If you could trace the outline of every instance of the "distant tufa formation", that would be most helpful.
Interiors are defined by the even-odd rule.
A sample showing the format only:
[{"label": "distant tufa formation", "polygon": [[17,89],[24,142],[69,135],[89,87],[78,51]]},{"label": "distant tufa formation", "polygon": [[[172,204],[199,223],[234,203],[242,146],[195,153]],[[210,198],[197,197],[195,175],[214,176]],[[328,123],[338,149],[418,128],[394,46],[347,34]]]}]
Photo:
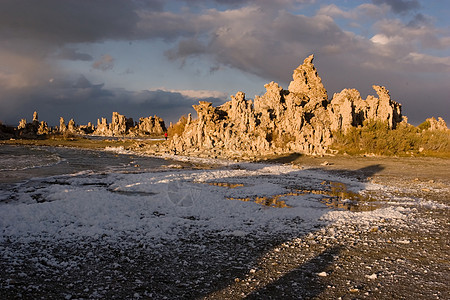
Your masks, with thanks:
[{"label": "distant tufa formation", "polygon": [[51,128],[43,121],[39,122],[37,112],[34,112],[32,123],[27,123],[26,119],[21,120],[17,128],[10,128],[0,124],[0,139],[17,137],[22,138],[34,138],[52,133],[53,134],[65,134],[86,135],[90,134],[104,136],[116,136],[139,137],[151,135],[163,135],[166,130],[165,124],[163,119],[157,116],[144,118],[140,118],[139,123],[135,124],[132,118],[128,118],[116,112],[112,113],[112,121],[108,125],[106,117],[97,121],[97,128],[89,122],[87,125],[77,125],[72,118],[66,125],[64,118],[61,117],[59,127]]},{"label": "distant tufa formation", "polygon": [[106,118],[97,119],[97,125],[96,127],[89,123],[88,125],[76,126],[71,119],[66,127],[63,118],[60,118],[59,132],[63,133],[67,132],[81,134],[90,134],[102,136],[120,136],[137,137],[151,135],[162,135],[166,130],[165,124],[163,119],[157,116],[144,118],[140,118],[139,123],[135,123],[132,118],[128,118],[114,111],[112,115],[111,123],[108,124]]},{"label": "distant tufa formation", "polygon": [[199,117],[192,122],[190,117],[181,136],[175,136],[171,141],[169,147],[173,152],[196,154],[214,154],[221,156],[235,157],[293,152],[308,154],[325,154],[332,143],[332,131],[346,131],[353,126],[362,126],[365,120],[375,120],[386,121],[391,129],[395,128],[399,122],[402,122],[401,105],[391,99],[388,90],[381,86],[372,86],[379,97],[369,96],[365,101],[361,98],[360,93],[354,89],[345,89],[339,93],[334,94],[333,99],[329,102],[327,92],[313,64],[313,55],[311,55],[293,72],[293,78],[287,91],[283,89],[277,83],[273,82],[265,85],[266,93],[260,97],[256,96],[254,101],[246,100],[244,92],[238,92],[235,96],[231,96],[231,100],[218,107],[213,107],[211,103],[200,101],[199,105],[193,105]]},{"label": "distant tufa formation", "polygon": [[39,122],[38,117],[38,113],[34,112],[33,116],[33,120],[31,123],[27,123],[26,119],[21,119],[17,128],[18,132],[19,132],[21,137],[30,138],[31,138],[37,135],[44,135],[48,134],[51,130],[46,122],[44,121]]},{"label": "distant tufa formation", "polygon": [[147,118],[140,118],[139,123],[135,124],[132,118],[127,118],[123,115],[121,115],[117,112],[113,112],[112,116],[112,120],[110,124],[107,124],[106,118],[98,119],[97,122],[97,127],[93,133],[93,134],[97,135],[108,136],[131,136],[138,137],[136,136],[155,135],[162,135],[166,130],[165,124],[162,118],[155,115],[154,117],[151,116]]}]

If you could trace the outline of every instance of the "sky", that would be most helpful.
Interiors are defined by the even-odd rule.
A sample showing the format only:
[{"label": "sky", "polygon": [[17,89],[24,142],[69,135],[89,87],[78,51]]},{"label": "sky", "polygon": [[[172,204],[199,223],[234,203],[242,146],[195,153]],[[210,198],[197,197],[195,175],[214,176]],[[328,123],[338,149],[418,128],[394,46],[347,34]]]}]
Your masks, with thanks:
[{"label": "sky", "polygon": [[74,119],[77,124],[96,123],[98,118],[105,117],[110,121],[112,112],[117,111],[135,119],[156,115],[164,118],[167,124],[176,121],[183,114],[196,112],[191,107],[199,101],[211,101],[215,106],[229,100],[230,95],[243,90],[248,100],[265,93],[264,84],[275,81],[287,90],[294,69],[300,65],[307,56],[314,53],[314,63],[331,100],[333,95],[345,88],[357,88],[364,99],[369,95],[376,95],[371,85],[382,85],[389,89],[392,99],[403,104],[403,112],[412,124],[419,124],[432,115],[450,120],[450,0],[370,0],[366,1],[274,0],[186,0],[182,1],[146,0],[0,0],[0,122],[16,126],[21,118],[32,119],[33,111],[38,111],[40,120],[45,120],[51,125],[59,124],[59,118]]}]

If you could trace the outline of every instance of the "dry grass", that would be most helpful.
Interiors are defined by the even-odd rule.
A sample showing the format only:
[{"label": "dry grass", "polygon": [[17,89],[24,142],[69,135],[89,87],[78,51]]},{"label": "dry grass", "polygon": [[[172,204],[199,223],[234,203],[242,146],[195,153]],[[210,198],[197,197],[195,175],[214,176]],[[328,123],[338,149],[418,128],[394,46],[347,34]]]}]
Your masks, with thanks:
[{"label": "dry grass", "polygon": [[337,150],[342,153],[355,154],[362,154],[371,153],[379,155],[413,156],[427,156],[450,157],[450,132],[428,130],[426,122],[416,127],[410,124],[400,123],[396,129],[392,130],[388,128],[387,123],[370,121],[372,122],[365,122],[363,127],[352,128],[346,133],[338,132],[334,132],[334,141],[332,148]]},{"label": "dry grass", "polygon": [[170,126],[167,131],[169,136],[173,136],[175,135],[182,136],[180,135],[184,132],[188,119],[186,115],[182,115],[184,116],[181,116],[178,122]]},{"label": "dry grass", "polygon": [[[126,149],[131,147],[137,142],[131,139],[129,140],[95,140],[89,139],[82,137],[73,135],[69,136],[57,135],[51,135],[44,139],[20,139],[6,140],[0,141],[0,144],[19,145],[49,146],[56,147],[70,147],[90,149],[103,149],[106,147],[118,147],[122,146]],[[146,141],[146,143],[156,143],[161,141]]]}]

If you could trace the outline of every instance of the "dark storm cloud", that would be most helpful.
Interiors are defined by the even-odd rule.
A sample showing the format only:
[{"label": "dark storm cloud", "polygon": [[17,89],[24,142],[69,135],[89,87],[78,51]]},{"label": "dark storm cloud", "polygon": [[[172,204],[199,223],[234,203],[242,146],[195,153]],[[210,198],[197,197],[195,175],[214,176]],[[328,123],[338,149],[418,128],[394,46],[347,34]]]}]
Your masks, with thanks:
[{"label": "dark storm cloud", "polygon": [[419,28],[422,26],[430,26],[432,22],[431,22],[430,18],[420,13],[418,14],[416,14],[412,20],[407,24],[407,26],[415,28]]},{"label": "dark storm cloud", "polygon": [[[380,33],[371,40],[341,29],[330,15],[320,14],[314,16],[296,15],[279,8],[266,9],[256,5],[223,11],[209,10],[196,18],[184,16],[172,16],[185,20],[176,22],[170,21],[170,25],[183,24],[183,38],[170,50],[166,52],[168,58],[184,61],[191,57],[204,55],[210,57],[216,63],[215,68],[225,65],[244,72],[254,74],[269,81],[275,80],[287,88],[293,71],[312,52],[316,55],[316,64],[331,98],[334,92],[338,92],[344,88],[357,88],[366,96],[373,93],[372,84],[384,85],[391,90],[393,98],[404,104],[408,113],[412,111],[407,107],[420,107],[422,99],[416,95],[427,93],[431,95],[428,110],[444,106],[446,99],[440,96],[445,85],[438,86],[433,84],[437,77],[449,79],[450,58],[434,56],[421,53],[422,49],[447,49],[450,38],[443,38],[444,32],[434,27],[426,15],[417,14],[412,21],[406,24],[397,19],[381,18],[373,27]],[[391,6],[395,12],[407,12],[419,8],[417,1],[402,1],[398,2],[382,1]],[[341,12],[346,18],[361,17],[361,11],[368,10],[372,11],[377,8],[372,4],[359,7],[351,12]],[[418,123],[417,115],[412,112],[410,120]],[[202,34],[193,31],[189,34],[191,28],[197,28]],[[404,82],[410,83],[406,88]],[[435,109],[439,113],[443,112]]]},{"label": "dark storm cloud", "polygon": [[395,13],[400,13],[398,14],[407,13],[418,9],[421,7],[420,3],[416,0],[372,0],[374,4],[378,5],[385,4],[391,7],[392,11]]},{"label": "dark storm cloud", "polygon": [[[408,23],[386,17],[386,11],[390,8],[394,13],[405,14],[420,9],[419,1],[413,0],[373,0],[373,4],[365,3],[351,11],[344,11],[336,5],[326,7],[313,16],[290,13],[288,9],[294,5],[315,1],[272,0],[192,0],[184,3],[199,5],[194,9],[185,7],[179,11],[168,11],[169,2],[161,0],[136,1],[116,0],[52,0],[31,1],[19,0],[0,0],[0,60],[4,63],[0,68],[0,86],[2,94],[0,101],[0,118],[10,120],[14,112],[11,107],[25,109],[36,106],[42,116],[49,112],[48,119],[60,112],[74,112],[74,117],[82,122],[93,121],[101,115],[109,117],[111,109],[134,117],[142,116],[139,111],[175,118],[174,114],[181,114],[197,101],[176,93],[164,91],[133,92],[124,90],[108,90],[100,85],[92,85],[85,77],[68,83],[68,74],[61,71],[50,59],[55,58],[69,60],[94,61],[91,54],[77,52],[76,44],[111,40],[130,41],[136,39],[146,40],[159,39],[166,41],[171,48],[164,53],[168,59],[184,62],[193,57],[205,57],[211,60],[211,73],[225,66],[256,75],[269,81],[275,80],[287,88],[293,70],[310,54],[316,54],[315,62],[330,96],[344,88],[357,88],[364,94],[373,94],[371,84],[386,84],[394,98],[408,107],[420,107],[423,95],[435,95],[427,107],[442,110],[447,84],[433,84],[438,76],[444,82],[449,80],[450,57],[425,55],[423,49],[448,49],[450,42],[447,31],[435,28],[428,16],[419,13]],[[344,30],[336,23],[333,17],[359,20],[370,13],[375,19],[374,36],[366,37]],[[91,64],[94,69],[109,70],[114,67],[114,58],[105,55]],[[219,10],[207,5],[219,3],[228,9]],[[54,78],[60,79],[50,86],[48,80]]]},{"label": "dark storm cloud", "polygon": [[[0,37],[6,37],[14,39],[19,38],[33,40],[43,40],[48,43],[60,45],[67,43],[93,42],[108,39],[124,39],[133,38],[139,18],[136,12],[136,1],[110,0],[93,0],[89,1],[69,0],[41,0],[37,1],[23,0],[3,0],[0,4]],[[162,1],[145,1],[152,10],[162,10]]]},{"label": "dark storm cloud", "polygon": [[166,51],[165,53],[166,57],[172,60],[175,60],[179,58],[186,58],[190,56],[195,56],[201,54],[205,54],[206,50],[206,46],[200,41],[194,38],[190,38],[192,39],[184,40],[180,41],[175,48]]},{"label": "dark storm cloud", "polygon": [[55,56],[55,58],[59,59],[77,61],[77,60],[82,61],[92,61],[93,57],[90,55],[85,53],[81,53],[76,50],[78,49],[63,47],[65,48],[60,49],[58,53]]},{"label": "dark storm cloud", "polygon": [[[49,78],[60,76],[66,76],[65,71],[53,60],[92,61],[92,55],[88,53],[81,53],[76,50],[76,43],[85,44],[110,40],[132,40],[138,38],[139,34],[138,24],[140,19],[137,11],[162,11],[164,4],[164,0],[145,0],[139,1],[117,0],[92,0],[88,1],[70,0],[1,0],[0,5],[0,62],[0,86],[6,89],[13,88],[21,88],[45,84]],[[113,66],[111,61],[101,61],[98,67],[102,69],[109,69]]]},{"label": "dark storm cloud", "polygon": [[224,12],[212,11],[207,15],[203,16],[195,21],[195,25],[184,25],[210,29],[209,36],[196,38],[194,34],[191,38],[181,40],[175,47],[166,52],[167,58],[185,60],[191,56],[208,55],[220,64],[239,69],[245,72],[251,73],[270,80],[281,80],[286,83],[290,80],[292,69],[298,66],[305,57],[313,53],[336,51],[340,53],[347,53],[352,49],[358,49],[359,42],[350,34],[346,33],[339,28],[330,17],[318,16],[309,17],[301,15],[294,15],[284,11],[272,11],[264,10],[259,7],[247,7],[239,10],[229,10]]},{"label": "dark storm cloud", "polygon": [[[147,117],[155,114],[163,118],[167,123],[177,121],[180,116],[189,112],[196,116],[195,112],[191,106],[198,103],[198,98],[188,97],[178,92],[158,90],[153,91],[147,90],[134,92],[123,89],[105,89],[103,84],[92,84],[85,76],[81,76],[73,82],[52,82],[53,88],[43,87],[39,90],[33,89],[23,89],[15,93],[1,95],[9,100],[8,102],[0,102],[0,109],[2,116],[1,122],[11,125],[17,125],[18,120],[25,117],[29,122],[34,111],[38,111],[40,120],[46,121],[53,126],[58,124],[61,116],[67,121],[72,118],[79,124],[86,124],[90,122],[96,122],[98,118],[105,117],[110,121],[112,112],[116,111],[138,121],[140,117]],[[225,99],[211,97],[200,99],[212,102],[216,105],[222,104]]]},{"label": "dark storm cloud", "polygon": [[286,9],[297,4],[310,3],[314,3],[316,0],[184,0],[189,6],[196,5],[201,5],[216,4],[220,5],[224,7],[235,8],[242,7],[250,5],[257,5],[265,8],[278,7],[282,6]]}]

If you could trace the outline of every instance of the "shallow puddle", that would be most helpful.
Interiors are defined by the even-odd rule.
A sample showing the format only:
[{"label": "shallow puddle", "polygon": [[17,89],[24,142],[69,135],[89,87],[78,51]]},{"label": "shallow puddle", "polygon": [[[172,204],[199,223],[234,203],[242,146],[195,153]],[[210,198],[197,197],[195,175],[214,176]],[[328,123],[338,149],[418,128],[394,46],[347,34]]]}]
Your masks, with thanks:
[{"label": "shallow puddle", "polygon": [[287,196],[295,196],[294,193],[286,193],[288,194],[284,194],[278,195],[265,197],[265,196],[261,197],[255,196],[256,197],[236,198],[226,198],[229,200],[237,200],[247,202],[254,202],[267,207],[284,208],[288,208],[292,206],[287,205],[285,201],[284,200],[280,200],[280,198]]},{"label": "shallow puddle", "polygon": [[339,182],[328,181],[324,181],[320,184],[326,188],[324,190],[310,189],[297,190],[305,194],[314,194],[326,196],[319,200],[331,208],[338,209],[343,209],[351,211],[372,211],[381,207],[380,203],[375,199],[371,197],[366,195],[362,195],[348,190],[347,186],[343,183]]},{"label": "shallow puddle", "polygon": [[108,189],[109,192],[115,193],[127,196],[152,196],[158,194],[153,192],[138,191],[134,191],[118,190]]},{"label": "shallow puddle", "polygon": [[208,184],[214,186],[226,187],[229,188],[244,187],[244,184],[231,183],[225,182],[208,182],[205,184]]},{"label": "shallow puddle", "polygon": [[[254,202],[266,207],[283,208],[288,208],[293,207],[287,204],[285,200],[281,200],[282,198],[292,196],[302,196],[311,194],[324,196],[319,201],[331,208],[336,209],[341,209],[358,212],[359,211],[372,211],[381,207],[381,205],[379,201],[367,195],[364,195],[348,190],[347,185],[341,182],[327,181],[323,181],[321,184],[324,189],[315,189],[309,188],[295,189],[291,192],[270,196],[257,196],[238,198],[240,197],[228,197],[227,200],[237,200],[247,202]],[[224,182],[202,182],[200,183],[216,186],[231,188],[244,187],[245,184]]]},{"label": "shallow puddle", "polygon": [[[377,200],[366,195],[362,195],[348,190],[346,184],[339,182],[331,182],[325,181],[321,183],[324,187],[324,189],[297,189],[292,192],[270,196],[259,196],[239,198],[226,198],[229,200],[236,200],[248,202],[254,202],[267,207],[284,208],[288,208],[292,207],[285,202],[282,198],[292,196],[302,196],[310,194],[321,195],[325,196],[319,200],[329,207],[335,209],[342,209],[352,211],[372,211],[381,207],[381,204]],[[221,183],[220,186],[224,186],[233,188],[236,187],[232,184]],[[218,185],[216,182],[214,185]]]}]

